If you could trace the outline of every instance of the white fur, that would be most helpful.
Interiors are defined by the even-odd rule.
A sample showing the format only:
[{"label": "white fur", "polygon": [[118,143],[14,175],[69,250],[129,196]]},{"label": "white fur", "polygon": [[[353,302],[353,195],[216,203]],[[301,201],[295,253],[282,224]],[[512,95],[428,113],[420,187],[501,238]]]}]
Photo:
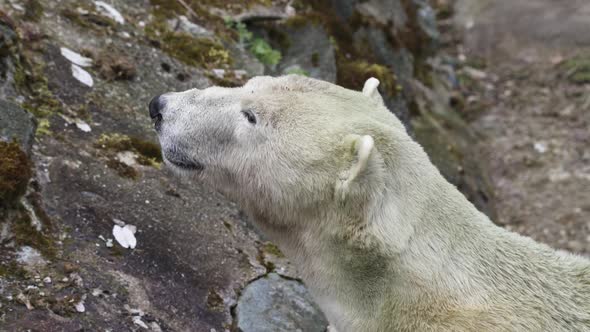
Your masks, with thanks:
[{"label": "white fur", "polygon": [[[420,146],[409,137],[400,121],[386,109],[373,81],[365,85],[365,93],[355,92],[324,82],[293,75],[279,78],[256,77],[240,88],[213,88],[166,95],[160,138],[165,158],[179,157],[203,163],[203,171],[181,171],[209,184],[240,204],[258,228],[273,240],[297,266],[307,285],[332,324],[340,331],[590,331],[590,263],[586,259],[557,251],[496,226],[439,173]],[[256,115],[257,123],[253,125],[241,113],[249,109]]]}]

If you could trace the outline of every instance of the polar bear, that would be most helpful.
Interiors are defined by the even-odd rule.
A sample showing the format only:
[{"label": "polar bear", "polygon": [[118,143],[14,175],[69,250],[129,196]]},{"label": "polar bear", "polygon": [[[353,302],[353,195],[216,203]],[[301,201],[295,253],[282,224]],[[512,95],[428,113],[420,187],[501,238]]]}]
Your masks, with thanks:
[{"label": "polar bear", "polygon": [[558,251],[496,226],[439,173],[419,144],[412,140],[399,120],[385,107],[377,90],[378,80],[369,79],[361,93],[306,77],[291,75],[277,78],[255,77],[239,88],[210,87],[206,89],[167,94],[154,98],[150,104],[150,115],[154,119],[165,161],[176,172],[206,183],[241,205],[255,225],[279,246],[296,265],[306,284],[331,323],[339,331],[590,331],[590,260]]}]

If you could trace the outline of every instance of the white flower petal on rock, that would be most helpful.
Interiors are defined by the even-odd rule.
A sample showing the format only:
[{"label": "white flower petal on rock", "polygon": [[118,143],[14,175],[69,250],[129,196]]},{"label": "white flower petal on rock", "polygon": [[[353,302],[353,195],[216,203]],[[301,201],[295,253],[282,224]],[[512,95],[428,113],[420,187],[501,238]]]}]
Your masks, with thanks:
[{"label": "white flower petal on rock", "polygon": [[85,308],[84,301],[82,298],[82,300],[76,303],[75,306],[76,311],[81,313],[85,312]]},{"label": "white flower petal on rock", "polygon": [[113,230],[113,235],[115,239],[122,247],[134,249],[136,247],[137,241],[134,235],[135,226],[129,225],[122,227],[118,225],[114,225]]},{"label": "white flower petal on rock", "polygon": [[61,46],[60,50],[62,55],[63,56],[71,62],[81,67],[88,67],[92,65],[92,59],[81,55],[80,54],[69,49]]},{"label": "white flower petal on rock", "polygon": [[120,24],[124,24],[126,22],[121,14],[121,13],[109,4],[102,1],[95,1],[96,6],[102,13],[115,21]]},{"label": "white flower petal on rock", "polygon": [[91,127],[85,122],[81,120],[77,120],[76,123],[77,128],[85,132],[89,132],[91,131]]},{"label": "white flower petal on rock", "polygon": [[134,316],[132,319],[133,323],[139,326],[144,329],[149,329],[148,325],[144,322],[142,321],[141,317],[137,316]]},{"label": "white flower petal on rock", "polygon": [[72,75],[80,82],[85,85],[89,87],[93,86],[94,82],[91,75],[85,70],[83,69],[79,66],[75,64],[72,64]]},{"label": "white flower petal on rock", "polygon": [[123,227],[129,229],[134,235],[137,231],[137,227],[136,226],[127,224],[128,225],[126,225]]}]

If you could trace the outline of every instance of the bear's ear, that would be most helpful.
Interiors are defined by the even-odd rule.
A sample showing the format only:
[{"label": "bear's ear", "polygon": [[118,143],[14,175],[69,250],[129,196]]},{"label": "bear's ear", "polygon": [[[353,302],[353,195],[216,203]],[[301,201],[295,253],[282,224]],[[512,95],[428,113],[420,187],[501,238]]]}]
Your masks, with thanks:
[{"label": "bear's ear", "polygon": [[378,87],[380,83],[378,79],[371,77],[366,81],[362,90],[362,93],[367,96],[378,101],[378,102],[383,103],[383,100],[378,90]]},{"label": "bear's ear", "polygon": [[345,199],[347,195],[351,190],[352,185],[360,181],[360,178],[367,173],[371,163],[372,158],[371,157],[374,151],[374,141],[372,137],[368,135],[361,136],[357,135],[350,135],[345,138],[345,144],[349,146],[353,155],[352,164],[349,169],[341,173],[336,190],[337,195],[342,199]]}]

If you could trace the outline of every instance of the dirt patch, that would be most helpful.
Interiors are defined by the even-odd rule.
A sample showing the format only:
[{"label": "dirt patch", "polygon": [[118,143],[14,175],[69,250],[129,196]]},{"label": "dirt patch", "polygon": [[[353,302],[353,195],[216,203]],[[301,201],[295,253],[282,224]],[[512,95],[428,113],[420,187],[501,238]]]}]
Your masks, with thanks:
[{"label": "dirt patch", "polygon": [[590,38],[586,30],[590,22],[590,6],[587,1],[533,1],[493,2],[481,0],[469,3],[458,1],[457,10],[462,32],[458,37],[465,42],[453,51],[465,50],[466,64],[471,59],[480,59],[484,65],[479,68],[485,75],[472,75],[469,86],[463,86],[462,92],[466,98],[465,109],[473,129],[484,138],[477,143],[480,161],[488,166],[497,203],[498,218],[496,222],[510,229],[555,247],[585,254],[590,254],[590,173],[590,131],[590,89],[588,73],[587,50],[590,46]]}]

